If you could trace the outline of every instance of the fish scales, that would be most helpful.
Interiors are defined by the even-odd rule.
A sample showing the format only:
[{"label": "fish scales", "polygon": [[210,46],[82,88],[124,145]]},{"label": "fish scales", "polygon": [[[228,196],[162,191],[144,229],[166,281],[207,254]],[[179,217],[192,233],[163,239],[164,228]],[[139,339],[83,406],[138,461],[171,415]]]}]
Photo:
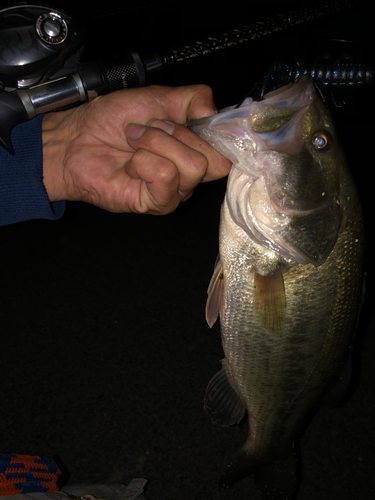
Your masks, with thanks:
[{"label": "fish scales", "polygon": [[[240,254],[252,255],[254,243],[241,229],[232,234],[225,229],[220,235],[220,253],[223,264],[225,288],[223,313],[221,317],[222,343],[231,379],[251,410],[249,417],[250,432],[248,446],[252,454],[270,455],[268,446],[280,448],[276,453],[282,457],[289,454],[293,435],[311,409],[312,398],[311,386],[315,392],[314,398],[321,396],[330,381],[336,374],[351,345],[358,306],[358,299],[362,282],[351,277],[361,275],[361,224],[360,212],[357,216],[357,224],[348,224],[349,229],[340,235],[333,251],[325,263],[318,268],[311,264],[298,266],[284,275],[286,302],[286,317],[282,332],[273,333],[261,326],[254,315],[253,300],[253,280],[249,279],[254,262],[250,259],[239,266],[236,256]],[[222,227],[226,227],[227,208],[225,204],[222,211]],[[304,404],[304,392],[308,383],[310,388]],[[352,203],[356,203],[352,192]],[[280,442],[281,434],[286,437]],[[273,457],[277,451],[272,450]]]},{"label": "fish scales", "polygon": [[[267,95],[264,102],[256,103],[250,99],[238,109],[228,108],[214,117],[197,120],[190,128],[233,162],[221,211],[219,238],[219,260],[209,287],[206,317],[211,327],[219,313],[224,355],[223,368],[211,381],[207,389],[205,409],[216,424],[229,425],[240,421],[247,411],[249,430],[247,441],[239,452],[233,456],[223,473],[221,485],[227,486],[252,472],[263,499],[289,500],[295,493],[296,471],[293,447],[297,432],[311,411],[328,393],[340,398],[349,379],[351,351],[362,291],[364,236],[361,205],[328,111],[317,97],[308,78],[303,76],[294,83]],[[341,379],[343,387],[334,388]]]}]

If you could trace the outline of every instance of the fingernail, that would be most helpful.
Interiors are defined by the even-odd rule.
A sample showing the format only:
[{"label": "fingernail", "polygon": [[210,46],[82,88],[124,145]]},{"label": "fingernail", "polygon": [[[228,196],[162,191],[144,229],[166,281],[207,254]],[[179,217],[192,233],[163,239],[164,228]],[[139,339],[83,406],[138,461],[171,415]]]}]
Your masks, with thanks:
[{"label": "fingernail", "polygon": [[136,140],[140,138],[145,131],[146,127],[142,125],[136,124],[129,124],[125,130],[126,137],[132,140]]},{"label": "fingernail", "polygon": [[148,124],[148,126],[160,129],[171,135],[173,134],[175,128],[173,123],[168,121],[160,120],[151,120]]}]

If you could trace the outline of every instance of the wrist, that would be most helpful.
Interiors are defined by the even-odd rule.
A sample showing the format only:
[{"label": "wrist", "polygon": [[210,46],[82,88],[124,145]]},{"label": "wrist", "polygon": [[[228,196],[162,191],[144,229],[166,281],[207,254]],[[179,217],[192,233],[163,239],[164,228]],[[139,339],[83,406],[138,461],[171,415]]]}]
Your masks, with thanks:
[{"label": "wrist", "polygon": [[43,167],[43,182],[50,202],[62,201],[68,199],[67,187],[64,177],[64,161],[68,148],[69,136],[62,122],[63,122],[67,112],[61,112],[49,113],[44,116],[42,122]]}]

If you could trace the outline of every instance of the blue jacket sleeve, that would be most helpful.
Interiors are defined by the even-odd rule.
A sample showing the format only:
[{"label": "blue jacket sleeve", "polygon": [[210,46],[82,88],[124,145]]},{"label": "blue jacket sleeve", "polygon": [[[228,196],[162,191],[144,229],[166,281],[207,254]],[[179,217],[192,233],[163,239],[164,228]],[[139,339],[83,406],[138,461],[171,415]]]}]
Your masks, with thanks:
[{"label": "blue jacket sleeve", "polygon": [[41,127],[42,115],[27,122],[19,124],[13,129],[11,138],[15,153],[14,157],[0,146],[0,226],[33,219],[47,219],[54,220],[59,218],[64,214],[65,206],[65,201],[50,203],[43,181]]}]

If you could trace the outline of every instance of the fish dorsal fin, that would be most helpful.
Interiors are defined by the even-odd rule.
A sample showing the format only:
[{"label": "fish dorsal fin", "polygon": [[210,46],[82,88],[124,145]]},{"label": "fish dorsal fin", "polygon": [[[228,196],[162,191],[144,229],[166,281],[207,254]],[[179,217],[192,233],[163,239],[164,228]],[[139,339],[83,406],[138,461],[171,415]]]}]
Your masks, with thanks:
[{"label": "fish dorsal fin", "polygon": [[224,290],[223,279],[223,273],[222,264],[219,256],[216,261],[215,268],[207,290],[208,296],[206,306],[206,320],[210,328],[212,327],[221,311],[223,303],[223,294]]},{"label": "fish dorsal fin", "polygon": [[240,397],[231,385],[227,375],[226,361],[225,359],[221,361],[222,365],[222,369],[213,376],[208,385],[206,392],[204,403],[205,410],[213,423],[222,426],[229,426],[240,422],[244,417],[246,409]]},{"label": "fish dorsal fin", "polygon": [[286,303],[283,274],[280,265],[277,265],[276,269],[265,275],[261,274],[255,268],[254,273],[254,306],[255,314],[259,316],[263,325],[273,332],[280,332],[284,324]]}]

